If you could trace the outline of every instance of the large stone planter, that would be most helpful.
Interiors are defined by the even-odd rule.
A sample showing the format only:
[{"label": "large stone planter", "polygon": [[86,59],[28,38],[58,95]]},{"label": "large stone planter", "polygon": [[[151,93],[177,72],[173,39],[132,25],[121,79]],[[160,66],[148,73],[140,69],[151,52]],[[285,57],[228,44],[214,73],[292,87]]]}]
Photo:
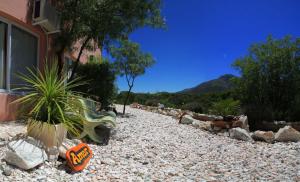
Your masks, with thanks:
[{"label": "large stone planter", "polygon": [[58,148],[66,137],[67,131],[63,124],[55,124],[57,125],[50,124],[43,122],[30,122],[27,128],[27,132],[28,136],[32,137],[41,142],[41,143],[46,149],[50,149],[56,147]]}]

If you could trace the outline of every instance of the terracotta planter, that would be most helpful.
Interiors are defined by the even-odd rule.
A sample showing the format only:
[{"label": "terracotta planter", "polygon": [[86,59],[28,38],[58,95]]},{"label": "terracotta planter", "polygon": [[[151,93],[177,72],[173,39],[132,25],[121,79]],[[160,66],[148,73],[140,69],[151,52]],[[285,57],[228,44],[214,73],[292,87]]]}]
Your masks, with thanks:
[{"label": "terracotta planter", "polygon": [[60,147],[63,141],[66,137],[67,131],[63,124],[60,124],[54,125],[43,122],[30,122],[27,128],[27,132],[28,136],[32,137],[41,142],[44,146],[45,147],[49,149],[55,147]]}]

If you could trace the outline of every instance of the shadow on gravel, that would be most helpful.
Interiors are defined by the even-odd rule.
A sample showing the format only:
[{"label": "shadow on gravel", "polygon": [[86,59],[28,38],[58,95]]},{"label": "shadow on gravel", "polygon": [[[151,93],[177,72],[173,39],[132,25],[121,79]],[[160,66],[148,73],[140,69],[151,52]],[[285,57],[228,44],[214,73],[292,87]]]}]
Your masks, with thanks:
[{"label": "shadow on gravel", "polygon": [[136,118],[136,116],[132,114],[127,113],[125,114],[118,112],[117,117],[118,118]]}]

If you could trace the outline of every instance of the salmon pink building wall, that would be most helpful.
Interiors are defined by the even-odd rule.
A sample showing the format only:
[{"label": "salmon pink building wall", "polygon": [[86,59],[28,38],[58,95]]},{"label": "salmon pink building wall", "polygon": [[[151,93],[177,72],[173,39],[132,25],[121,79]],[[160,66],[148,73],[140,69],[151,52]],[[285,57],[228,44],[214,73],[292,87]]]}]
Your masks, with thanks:
[{"label": "salmon pink building wall", "polygon": [[[48,37],[41,27],[38,25],[32,25],[32,18],[33,6],[34,0],[0,0],[0,20],[2,19],[6,22],[8,22],[38,37],[38,64],[39,68],[44,67],[44,61],[47,56],[49,60],[54,57],[54,49],[50,46],[52,41],[51,36]],[[11,105],[10,103],[18,97],[17,95],[11,93],[10,91],[4,92],[0,90],[0,121],[10,121],[16,119],[16,112],[18,109],[17,105]],[[88,57],[91,55],[101,56],[101,51],[95,44],[95,51],[90,51],[84,50],[80,60],[81,63],[85,63],[88,61]],[[79,52],[79,49],[82,43],[79,40],[73,47],[75,51],[69,53],[65,53],[65,57],[75,61]],[[56,1],[48,0],[48,2],[52,3]]]},{"label": "salmon pink building wall", "polygon": [[[0,18],[1,18],[25,30],[38,36],[39,42],[38,52],[39,58],[38,57],[39,64],[38,64],[40,68],[43,67],[43,61],[46,56],[47,46],[46,35],[43,31],[39,26],[33,26],[31,21],[32,15],[32,2],[34,1],[28,0],[0,0]],[[0,121],[10,121],[16,119],[16,113],[18,109],[17,105],[9,104],[18,97],[10,92],[0,92]]]},{"label": "salmon pink building wall", "polygon": [[[84,50],[82,53],[80,60],[80,62],[84,64],[88,62],[88,57],[92,55],[97,57],[101,57],[101,50],[96,44],[92,43],[94,48],[94,51]],[[70,53],[65,53],[65,55],[74,61],[76,60],[79,53],[79,51],[81,47],[82,42],[81,41],[77,41],[79,42],[76,42],[74,46],[73,46],[75,51],[74,51]]]},{"label": "salmon pink building wall", "polygon": [[[33,26],[32,23],[32,9],[33,11],[32,5],[33,1],[31,0],[0,0],[0,17],[6,19],[12,23],[26,30],[39,36],[39,62],[42,63],[46,56],[47,46],[46,35],[39,25]],[[44,65],[39,63],[40,67]]]}]

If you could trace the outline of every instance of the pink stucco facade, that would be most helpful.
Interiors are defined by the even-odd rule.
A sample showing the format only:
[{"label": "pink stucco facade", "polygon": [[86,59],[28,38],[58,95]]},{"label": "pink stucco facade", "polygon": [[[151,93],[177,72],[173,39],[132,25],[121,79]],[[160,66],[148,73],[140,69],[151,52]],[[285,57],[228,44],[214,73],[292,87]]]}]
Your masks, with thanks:
[{"label": "pink stucco facade", "polygon": [[[48,55],[48,59],[49,58],[53,57],[53,50],[50,46],[51,40],[51,35],[46,37],[46,33],[43,30],[39,25],[33,25],[32,22],[33,0],[0,0],[0,21],[4,21],[5,23],[9,23],[16,26],[20,27],[28,32],[33,34],[38,37],[38,63],[39,69],[43,67],[44,60]],[[9,104],[19,96],[12,94],[9,90],[3,91],[3,89],[0,93],[0,121],[7,121],[16,120],[16,115],[18,108],[16,104],[15,105]],[[100,55],[100,49],[97,48],[94,52],[90,52],[84,51],[80,61],[84,63],[87,62],[87,57],[90,55]],[[72,60],[74,60],[78,54],[77,52],[69,53],[64,55]],[[75,47],[80,46],[80,43],[76,43]],[[48,46],[46,45],[48,41]]]},{"label": "pink stucco facade", "polygon": [[[38,26],[33,26],[31,21],[32,13],[32,8],[31,3],[34,1],[26,0],[0,0],[0,18],[6,22],[13,24],[26,30],[30,33],[32,33],[38,36],[38,55],[39,67],[43,67],[42,60],[45,58],[47,49],[46,42],[46,36],[42,29]],[[18,108],[16,104],[11,104],[17,97],[17,95],[12,94],[9,92],[0,92],[0,121],[7,121],[16,120],[16,115]]]},{"label": "pink stucco facade", "polygon": [[[46,36],[41,27],[32,25],[32,0],[1,0],[0,3],[0,17],[27,30],[28,30],[29,33],[33,33],[37,35],[38,35],[39,39],[39,62],[45,58],[47,49]],[[42,66],[44,65],[40,64],[38,65]]]}]

